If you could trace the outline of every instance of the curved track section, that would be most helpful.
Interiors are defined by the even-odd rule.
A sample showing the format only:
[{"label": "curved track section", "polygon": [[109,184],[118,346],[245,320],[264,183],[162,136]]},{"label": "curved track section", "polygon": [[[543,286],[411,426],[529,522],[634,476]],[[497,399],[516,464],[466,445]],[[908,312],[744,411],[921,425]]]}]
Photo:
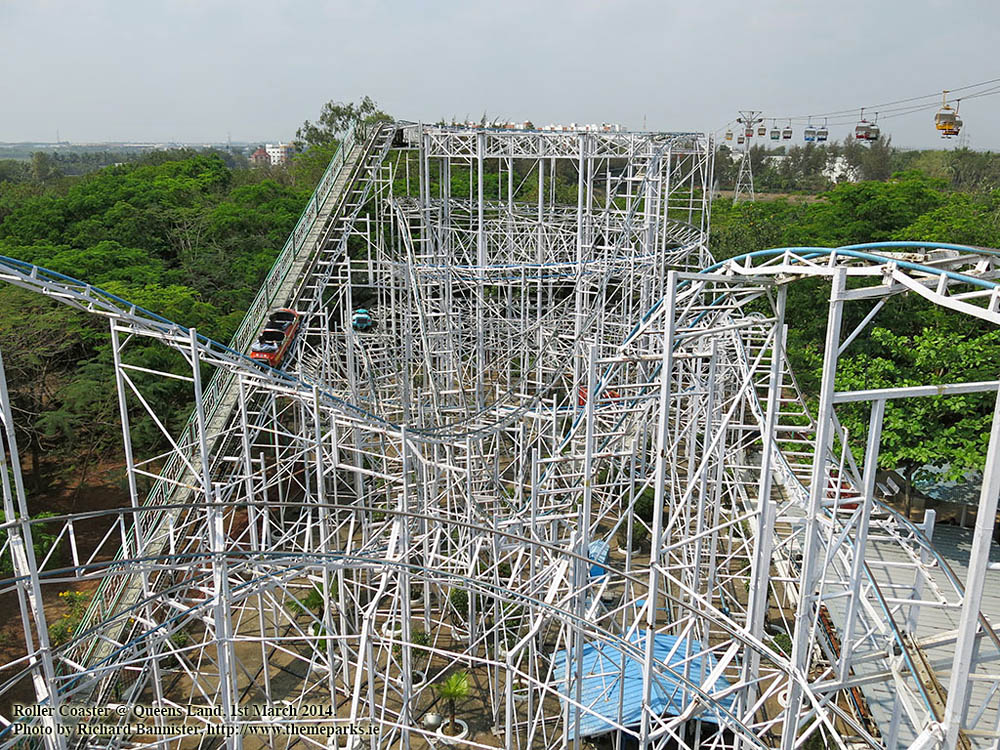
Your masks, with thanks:
[{"label": "curved track section", "polygon": [[[0,390],[9,453],[4,484],[6,595],[18,599],[25,630],[24,656],[9,664],[0,687],[0,747],[32,741],[48,747],[408,747],[455,743],[434,725],[449,713],[435,686],[460,671],[471,687],[455,708],[467,747],[543,748],[630,743],[659,748],[812,747],[992,746],[997,736],[997,637],[980,611],[988,556],[979,526],[964,580],[918,528],[880,504],[873,463],[884,402],[924,392],[836,392],[836,358],[861,331],[840,332],[842,305],[909,292],[993,324],[999,322],[995,253],[977,248],[923,244],[779,249],[714,263],[705,245],[712,144],[695,134],[540,133],[428,128],[390,126],[347,148],[327,216],[296,232],[286,269],[232,346],[224,346],[80,282],[4,258],[0,278],[109,319],[132,505],[44,521],[61,529],[54,553],[35,555],[8,400]],[[818,407],[807,406],[784,357],[784,297],[789,282],[812,276],[830,279],[828,362]],[[285,372],[261,370],[242,355],[260,317],[279,296],[306,313],[305,331]],[[171,434],[142,393],[161,376],[190,383],[195,412],[181,434]],[[92,593],[89,613],[66,643],[52,644],[44,602],[67,588]],[[835,415],[838,403],[872,402],[872,431],[865,466],[857,467]],[[179,353],[177,368],[158,374],[137,367],[129,344],[152,337]],[[129,429],[141,423],[163,429],[163,452],[136,456]],[[73,705],[124,705],[122,715],[71,719]],[[360,334],[349,323],[355,307],[373,310],[376,328]],[[16,701],[49,708],[19,719],[8,706]],[[81,525],[105,529],[101,542],[83,544]],[[997,383],[955,385],[956,392],[997,390]],[[308,209],[320,217],[327,198]]]}]

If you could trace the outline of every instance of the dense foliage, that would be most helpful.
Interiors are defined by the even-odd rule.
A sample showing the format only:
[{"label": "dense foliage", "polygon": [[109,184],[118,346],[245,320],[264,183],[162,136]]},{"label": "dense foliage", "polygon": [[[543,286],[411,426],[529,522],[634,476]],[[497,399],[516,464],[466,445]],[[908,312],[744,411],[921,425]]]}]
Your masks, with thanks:
[{"label": "dense foliage", "polygon": [[[297,219],[312,185],[292,186],[294,173],[282,184],[266,172],[232,171],[217,154],[155,153],[135,164],[112,166],[86,177],[38,183],[0,182],[0,255],[18,258],[90,282],[173,320],[184,322],[217,339],[228,340]],[[94,462],[120,439],[106,323],[51,303],[37,295],[6,287],[0,297],[0,340],[25,449],[31,460],[31,481],[36,488],[47,482],[40,456],[48,455],[73,468],[76,481],[83,481]],[[186,418],[188,406],[182,383],[174,387],[159,382],[149,395],[174,424]],[[133,363],[166,368],[180,367],[162,347],[138,344],[130,348]],[[133,435],[141,442],[156,443],[155,427],[140,421]]]},{"label": "dense foliage", "polygon": [[[737,204],[719,199],[712,208],[712,251],[721,259],[766,248],[797,246],[835,246],[872,241],[917,240],[1000,247],[1000,189],[956,192],[946,179],[910,169],[885,182],[843,183],[814,199],[799,201],[784,199]],[[856,339],[842,357],[837,378],[838,389],[874,388],[996,379],[1000,352],[1000,330],[978,319],[949,312],[909,294],[892,297],[863,335]],[[990,393],[956,397],[908,399],[888,403],[879,465],[900,472],[908,491],[912,482],[927,475],[926,467],[940,467],[953,479],[970,469],[983,467],[993,404]],[[789,354],[800,383],[811,397],[817,393],[829,298],[828,283],[806,280],[791,284],[788,292]],[[853,438],[855,454],[860,461],[869,418],[867,406],[856,405],[837,410]],[[845,305],[844,338],[871,310],[873,302],[856,302]]]},{"label": "dense foliage", "polygon": [[[773,148],[760,144],[751,146],[749,152],[755,187],[758,192],[815,192],[827,189],[836,183],[854,180],[883,181],[895,173],[912,170],[946,181],[950,187],[961,190],[990,189],[1000,185],[1000,154],[974,151],[964,148],[949,150],[906,150],[893,147],[889,138],[883,137],[870,144],[864,145],[851,138],[842,142],[808,143],[801,145],[779,145]],[[723,143],[716,154],[715,177],[720,188],[732,189],[736,181],[743,147]]]}]

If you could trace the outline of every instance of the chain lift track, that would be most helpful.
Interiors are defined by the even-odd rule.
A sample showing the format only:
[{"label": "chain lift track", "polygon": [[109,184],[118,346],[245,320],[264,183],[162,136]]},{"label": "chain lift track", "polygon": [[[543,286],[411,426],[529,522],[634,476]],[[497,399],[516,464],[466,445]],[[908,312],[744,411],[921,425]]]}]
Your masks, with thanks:
[{"label": "chain lift track", "polygon": [[[20,655],[0,673],[0,748],[204,748],[177,728],[240,727],[213,748],[422,747],[452,742],[429,719],[446,712],[434,686],[456,671],[467,672],[472,690],[457,706],[468,748],[605,748],[995,747],[1000,739],[1000,642],[989,621],[990,543],[1000,485],[1000,420],[994,416],[982,494],[968,556],[960,565],[935,547],[951,530],[905,520],[883,501],[876,470],[885,405],[893,399],[998,391],[999,381],[842,392],[834,386],[838,359],[894,295],[913,293],[953,312],[1000,324],[997,251],[946,244],[884,243],[838,248],[782,248],[715,262],[708,245],[713,142],[697,133],[537,132],[388,123],[348,134],[233,340],[225,346],[93,286],[10,258],[0,258],[0,279],[109,320],[130,505],[39,520],[29,518],[6,379],[0,362],[0,414],[4,427],[2,595],[17,601],[25,636]],[[818,405],[807,405],[785,357],[787,288],[813,276],[829,283],[829,314]],[[63,713],[78,704],[162,708],[157,732],[83,737]],[[280,371],[258,366],[245,355],[269,310],[288,306],[304,315],[293,355]],[[87,612],[68,643],[52,644],[44,602],[67,589],[93,592]],[[188,383],[195,410],[184,428],[172,431],[146,395],[163,377]],[[872,410],[864,462],[857,466],[836,410],[860,402]],[[153,338],[175,354],[168,372],[141,366],[132,353]],[[163,433],[161,453],[140,456],[131,434],[137,424]],[[875,304],[857,330],[842,331],[844,306]],[[39,555],[33,542],[42,525],[59,530],[53,551]],[[375,326],[360,333],[350,323],[359,306],[371,311]],[[54,710],[18,719],[13,703],[34,703]],[[107,531],[97,544],[79,536],[82,524]],[[373,734],[335,737],[350,725],[370,727]]]}]

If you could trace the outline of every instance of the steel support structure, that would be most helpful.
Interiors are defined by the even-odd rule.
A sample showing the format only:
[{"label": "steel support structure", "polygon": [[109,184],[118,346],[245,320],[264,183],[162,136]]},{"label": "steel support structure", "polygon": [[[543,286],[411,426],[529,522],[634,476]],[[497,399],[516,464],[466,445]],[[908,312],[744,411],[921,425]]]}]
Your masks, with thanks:
[{"label": "steel support structure", "polygon": [[[853,392],[837,391],[836,361],[877,314],[845,337],[839,326],[843,307],[912,292],[955,312],[999,324],[995,254],[979,249],[929,244],[774,250],[714,263],[707,242],[713,144],[697,134],[506,131],[393,124],[353,136],[290,246],[234,345],[223,346],[94,288],[9,259],[0,260],[0,279],[109,319],[130,505],[119,509],[31,520],[20,480],[8,390],[0,389],[13,490],[4,482],[3,592],[17,597],[25,626],[24,655],[10,664],[0,687],[0,747],[15,747],[43,717],[16,717],[6,708],[30,681],[39,705],[119,703],[164,708],[155,733],[89,738],[87,747],[187,747],[183,731],[218,731],[228,747],[330,747],[349,726],[371,728],[350,747],[419,747],[452,740],[430,720],[446,712],[434,686],[455,671],[467,672],[472,689],[457,709],[467,747],[575,748],[601,737],[651,748],[843,747],[992,746],[1000,735],[1000,642],[981,613],[996,477],[988,471],[969,579],[954,574],[923,531],[881,501],[875,470],[885,406],[892,399],[997,391],[997,382]],[[785,355],[787,285],[810,276],[830,280],[830,314],[818,412],[811,411]],[[269,304],[293,303],[307,318],[293,355],[280,371],[259,368],[243,355]],[[63,590],[93,591],[92,607],[67,644],[49,645],[43,603]],[[863,470],[859,470],[836,411],[864,402],[873,410]],[[179,429],[154,407],[153,393],[167,380],[190,389],[193,417]],[[30,530],[59,527],[54,550],[35,554]],[[139,356],[151,340],[171,352],[157,371]],[[351,325],[356,308],[370,309],[376,325],[362,332]],[[83,520],[107,529],[98,542],[78,536]]]}]

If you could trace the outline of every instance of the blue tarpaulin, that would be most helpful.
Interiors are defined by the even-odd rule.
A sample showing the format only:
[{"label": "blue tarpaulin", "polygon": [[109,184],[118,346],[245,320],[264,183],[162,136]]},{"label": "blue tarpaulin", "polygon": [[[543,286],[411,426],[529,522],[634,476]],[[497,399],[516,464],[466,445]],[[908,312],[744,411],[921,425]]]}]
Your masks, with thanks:
[{"label": "blue tarpaulin", "polygon": [[[626,652],[623,671],[622,666],[623,653],[616,643],[590,642],[583,645],[583,663],[582,710],[571,704],[567,732],[570,739],[575,738],[577,713],[580,709],[580,738],[607,733],[614,728],[613,722],[629,727],[639,726],[642,713],[642,657]],[[702,647],[699,641],[690,640],[691,655],[685,674],[686,640],[667,634],[654,634],[653,660],[664,663],[696,685],[700,685],[716,666],[716,661],[711,654],[701,654]],[[649,708],[657,716],[680,715],[684,708],[684,700],[692,700],[691,690],[685,693],[680,679],[667,675],[654,675]],[[567,694],[566,677],[567,651],[561,650],[554,654],[556,686],[565,704]],[[569,653],[569,696],[575,700],[577,695],[576,675],[576,654]],[[718,719],[713,707],[707,707],[694,717],[717,725]],[[630,640],[639,647],[640,652],[644,651],[646,631],[639,631]],[[708,692],[720,692],[729,687],[729,683],[720,677]],[[729,695],[718,702],[725,709],[731,711],[734,697]],[[621,712],[619,717],[619,697],[621,697]]]},{"label": "blue tarpaulin", "polygon": [[590,560],[597,564],[590,566],[590,577],[596,579],[608,572],[604,565],[608,560],[610,549],[609,544],[605,541],[591,541],[588,548],[588,556]]}]

